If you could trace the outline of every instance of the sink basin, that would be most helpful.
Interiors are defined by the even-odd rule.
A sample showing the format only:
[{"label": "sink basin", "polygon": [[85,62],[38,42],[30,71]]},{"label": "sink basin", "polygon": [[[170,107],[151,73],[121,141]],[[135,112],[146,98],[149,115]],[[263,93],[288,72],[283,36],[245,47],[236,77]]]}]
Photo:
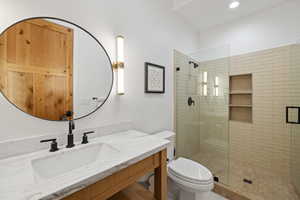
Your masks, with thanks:
[{"label": "sink basin", "polygon": [[115,148],[108,144],[104,144],[95,144],[72,149],[52,155],[33,160],[32,161],[32,165],[35,177],[37,181],[42,180],[49,179],[65,174],[69,172],[83,167],[87,167],[92,165],[96,163],[99,163],[113,160],[113,158],[119,154],[119,151]]}]

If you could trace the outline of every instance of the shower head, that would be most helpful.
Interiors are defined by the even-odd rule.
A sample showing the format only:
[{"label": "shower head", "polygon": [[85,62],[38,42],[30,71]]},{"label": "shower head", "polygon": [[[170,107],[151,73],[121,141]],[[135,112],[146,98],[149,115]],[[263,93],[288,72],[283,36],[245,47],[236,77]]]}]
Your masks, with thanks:
[{"label": "shower head", "polygon": [[194,66],[194,68],[196,68],[200,66],[196,63],[192,61],[189,61],[189,64],[193,64]]}]

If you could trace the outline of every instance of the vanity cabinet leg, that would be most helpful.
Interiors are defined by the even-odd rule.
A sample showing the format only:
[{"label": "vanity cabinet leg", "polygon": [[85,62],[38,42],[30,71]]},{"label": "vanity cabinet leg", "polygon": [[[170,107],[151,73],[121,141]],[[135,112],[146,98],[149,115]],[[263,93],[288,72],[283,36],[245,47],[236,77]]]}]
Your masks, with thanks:
[{"label": "vanity cabinet leg", "polygon": [[167,154],[166,150],[164,150],[160,152],[159,164],[160,163],[159,167],[155,169],[155,186],[154,193],[156,200],[166,200],[167,198]]}]

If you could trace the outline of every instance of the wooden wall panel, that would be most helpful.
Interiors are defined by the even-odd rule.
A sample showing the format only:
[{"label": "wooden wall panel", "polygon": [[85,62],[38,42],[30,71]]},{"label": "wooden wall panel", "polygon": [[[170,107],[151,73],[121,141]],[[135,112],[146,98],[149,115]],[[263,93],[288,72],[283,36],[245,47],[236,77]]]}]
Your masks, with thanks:
[{"label": "wooden wall panel", "polygon": [[6,68],[4,63],[0,58],[0,92],[4,92],[2,93],[7,96],[7,82],[6,84],[7,80],[7,68]]},{"label": "wooden wall panel", "polygon": [[8,29],[7,34],[7,62],[10,63],[19,65],[23,67],[26,67],[28,57],[28,53],[30,42],[28,39],[30,33],[29,32],[29,24],[25,23],[20,23]]},{"label": "wooden wall panel", "polygon": [[1,92],[5,95],[7,95],[7,69],[5,64],[6,62],[6,34],[3,34],[0,38],[0,92]]},{"label": "wooden wall panel", "polygon": [[52,75],[35,75],[35,89],[36,111],[36,115],[45,117],[48,119],[54,120],[58,120],[59,116],[63,116],[65,114],[66,106],[66,97],[65,99],[66,84],[65,77],[61,77]]},{"label": "wooden wall panel", "polygon": [[7,84],[9,85],[8,90],[8,97],[10,101],[16,105],[21,108],[26,112],[30,114],[34,113],[34,104],[33,83],[33,74],[31,73],[27,73],[19,72],[9,71],[7,77]]},{"label": "wooden wall panel", "polygon": [[49,69],[56,68],[66,70],[67,66],[67,45],[66,41],[67,39],[66,35],[61,33],[54,30],[31,24],[30,29],[31,35],[29,36],[30,40],[30,45],[29,64],[35,66]]},{"label": "wooden wall panel", "polygon": [[[0,37],[0,89],[8,98],[11,102],[16,104],[23,111],[38,117],[50,120],[60,120],[67,110],[73,111],[73,30],[69,28],[40,19],[28,20],[17,24],[9,28],[7,32]],[[30,81],[23,83],[20,81]],[[27,87],[31,87],[29,91]]]}]

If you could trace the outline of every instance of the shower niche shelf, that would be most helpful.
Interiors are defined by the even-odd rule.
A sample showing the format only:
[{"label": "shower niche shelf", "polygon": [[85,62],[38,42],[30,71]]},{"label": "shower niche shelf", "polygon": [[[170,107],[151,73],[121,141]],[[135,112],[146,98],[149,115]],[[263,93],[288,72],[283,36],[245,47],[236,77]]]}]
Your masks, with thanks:
[{"label": "shower niche shelf", "polygon": [[248,90],[233,90],[229,92],[231,93],[229,94],[252,94],[252,91]]},{"label": "shower niche shelf", "polygon": [[230,92],[229,117],[231,121],[238,121],[243,122],[252,123],[252,74],[241,74],[243,75],[238,75],[230,76]]}]

